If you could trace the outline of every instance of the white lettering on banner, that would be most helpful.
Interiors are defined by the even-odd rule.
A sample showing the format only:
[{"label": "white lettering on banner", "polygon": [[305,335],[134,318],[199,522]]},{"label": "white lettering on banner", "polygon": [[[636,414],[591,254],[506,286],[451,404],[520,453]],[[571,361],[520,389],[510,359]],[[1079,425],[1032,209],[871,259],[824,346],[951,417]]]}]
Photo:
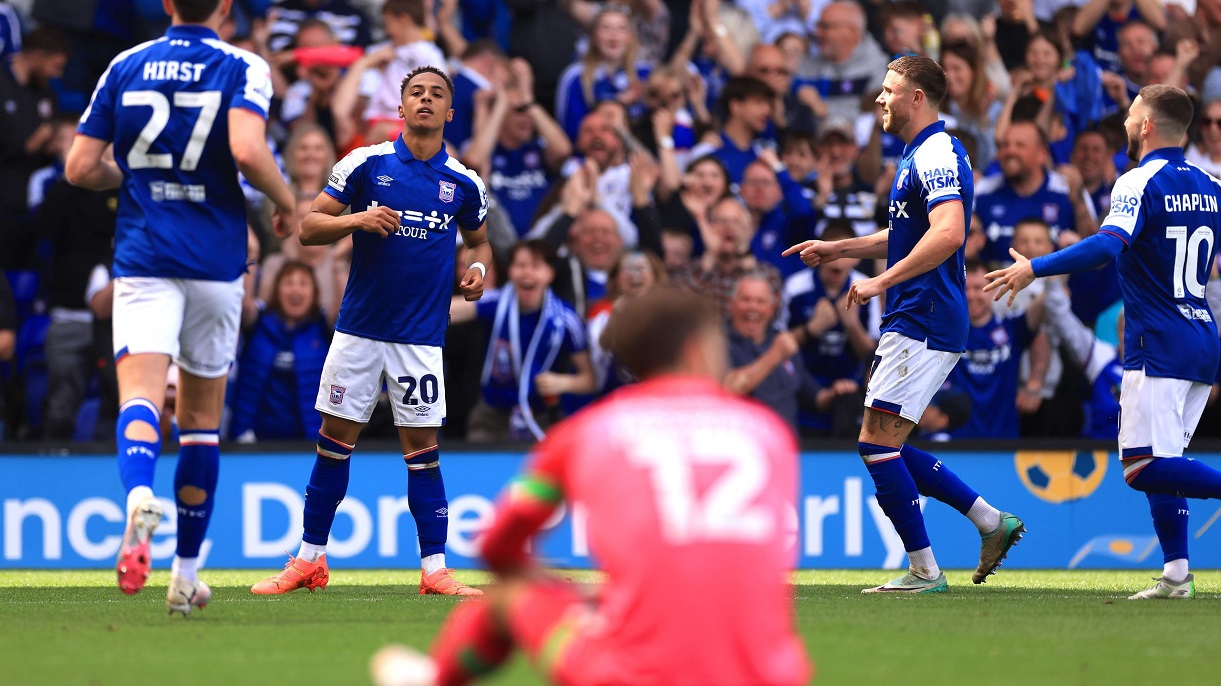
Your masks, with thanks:
[{"label": "white lettering on banner", "polygon": [[845,479],[844,486],[845,545],[845,556],[859,557],[863,554],[862,511],[862,480],[858,477],[850,477]]},{"label": "white lettering on banner", "polygon": [[343,558],[352,557],[359,554],[365,550],[371,542],[373,533],[373,520],[369,510],[362,502],[354,498],[345,498],[339,505],[336,512],[336,516],[347,515],[352,521],[352,531],[347,539],[338,539],[333,532],[327,545],[328,556],[335,558]]},{"label": "white lettering on banner", "polygon": [[377,520],[379,525],[378,538],[378,555],[382,557],[398,557],[398,523],[401,516],[410,513],[407,497],[384,496],[379,498],[377,507],[378,513]]},{"label": "white lettering on banner", "polygon": [[[36,498],[25,501],[7,499],[4,504],[4,525],[5,559],[37,561],[38,556],[23,556],[23,531],[25,520],[32,516],[37,517],[42,525],[43,541],[42,560],[63,560],[63,540],[65,536],[73,553],[87,560],[109,560],[117,556],[126,522],[124,510],[119,503],[104,497],[89,497],[75,504],[68,512],[66,526],[62,527],[60,510],[48,501]],[[149,550],[153,558],[159,560],[169,560],[176,552],[177,515],[174,501],[158,497],[166,516],[157,529]],[[98,516],[108,523],[107,529],[116,532],[97,540],[91,539],[88,532],[90,520]],[[213,543],[207,538],[201,546],[199,558],[201,566],[205,564]]]},{"label": "white lettering on banner", "polygon": [[[896,569],[906,562],[906,552],[902,541],[894,527],[877,502],[875,497],[870,497],[868,502],[871,515],[886,551],[886,556],[883,562],[883,569]],[[927,498],[921,497],[918,502],[922,513],[927,503]]]},{"label": "white lettering on banner", "polygon": [[[303,525],[304,500],[295,490],[278,483],[251,482],[243,485],[242,494],[242,526],[243,536],[242,555],[249,558],[281,556],[285,550],[290,550],[298,546]],[[280,538],[273,540],[265,540],[262,536],[262,505],[267,500],[280,503],[288,513],[288,523],[285,531]]]},{"label": "white lettering on banner", "polygon": [[[491,500],[483,496],[468,494],[450,500],[450,515],[448,521],[448,537],[447,546],[456,554],[471,557],[479,557],[481,535],[491,526],[495,507]],[[466,516],[473,513],[474,517]]]},{"label": "white lettering on banner", "polygon": [[43,550],[42,557],[48,560],[57,560],[62,558],[62,540],[60,535],[61,519],[59,511],[52,502],[41,498],[33,498],[26,500],[7,499],[4,503],[4,518],[5,560],[22,560],[23,539],[22,535],[23,523],[27,517],[37,517],[41,522],[43,538]]},{"label": "white lettering on banner", "polygon": [[121,544],[122,534],[106,536],[99,543],[89,539],[87,533],[88,519],[97,516],[103,518],[106,522],[125,524],[124,512],[114,501],[104,498],[95,497],[85,499],[72,510],[67,521],[67,535],[70,546],[82,557],[91,560],[114,558]]},{"label": "white lettering on banner", "polygon": [[817,496],[810,496],[805,499],[805,519],[806,527],[805,532],[804,553],[813,556],[821,556],[824,550],[823,535],[823,520],[830,515],[839,514],[839,496],[833,496],[825,498]]}]

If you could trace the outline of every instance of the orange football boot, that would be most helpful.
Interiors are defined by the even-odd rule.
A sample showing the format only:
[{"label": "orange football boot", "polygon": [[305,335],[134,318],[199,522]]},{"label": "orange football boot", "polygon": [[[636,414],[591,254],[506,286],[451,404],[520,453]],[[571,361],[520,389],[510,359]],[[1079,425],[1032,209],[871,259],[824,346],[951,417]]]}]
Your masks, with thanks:
[{"label": "orange football boot", "polygon": [[317,588],[325,588],[329,580],[329,573],[325,553],[315,562],[309,562],[299,557],[291,556],[283,571],[259,582],[251,588],[252,593],[264,595],[284,594],[302,588],[307,588],[311,593]]},{"label": "orange football boot", "polygon": [[425,595],[432,594],[466,596],[480,596],[484,595],[483,591],[463,584],[452,577],[453,569],[445,568],[436,571],[431,574],[425,574],[421,570],[421,579],[419,587],[419,595]]}]

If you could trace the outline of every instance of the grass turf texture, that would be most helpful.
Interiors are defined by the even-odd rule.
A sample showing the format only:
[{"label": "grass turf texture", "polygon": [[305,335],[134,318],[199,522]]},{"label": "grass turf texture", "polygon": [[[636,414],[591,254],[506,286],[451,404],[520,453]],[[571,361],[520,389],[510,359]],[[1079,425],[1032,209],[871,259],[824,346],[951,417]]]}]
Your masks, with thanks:
[{"label": "grass turf texture", "polygon": [[[949,572],[950,593],[924,596],[861,596],[860,588],[889,580],[892,571],[819,571],[797,573],[798,626],[818,667],[819,683],[832,684],[1213,684],[1221,682],[1221,572],[1199,572],[1196,601],[1127,601],[1126,596],[1151,584],[1149,572],[1003,571],[984,586],[972,586],[968,572]],[[0,571],[0,682],[7,684],[320,684],[368,683],[367,658],[383,643],[401,642],[427,648],[455,599],[417,595],[418,572],[334,570],[329,588],[312,594],[302,590],[286,596],[262,597],[249,594],[248,586],[264,575],[258,571],[205,571],[204,578],[214,589],[214,603],[186,618],[166,616],[164,597],[167,571],[156,570],[148,588],[133,598],[122,596],[110,571]],[[540,684],[520,658],[489,683]],[[469,583],[485,582],[485,575],[461,571],[457,577]]]}]

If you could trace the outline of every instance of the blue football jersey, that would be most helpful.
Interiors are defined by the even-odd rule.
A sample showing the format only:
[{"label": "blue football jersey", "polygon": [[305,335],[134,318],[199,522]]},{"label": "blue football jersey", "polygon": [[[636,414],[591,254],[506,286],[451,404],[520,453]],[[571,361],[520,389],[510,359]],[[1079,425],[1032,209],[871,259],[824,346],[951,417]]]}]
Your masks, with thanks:
[{"label": "blue football jersey", "polygon": [[1181,149],[1165,148],[1148,153],[1136,168],[1122,175],[1116,182],[1111,197],[1110,211],[1099,230],[1121,237],[1126,246],[1117,259],[1125,304],[1124,369],[1144,369],[1147,376],[1175,378],[1210,384],[1215,380],[1221,351],[1217,328],[1204,293],[1215,254],[1216,238],[1221,228],[1221,217],[1218,213],[1221,182],[1186,161]]},{"label": "blue football jersey", "polygon": [[123,174],[116,228],[114,276],[145,276],[230,281],[240,277],[246,268],[247,231],[244,198],[229,143],[228,110],[241,107],[266,118],[272,91],[269,66],[260,57],[220,41],[214,31],[198,25],[171,26],[163,37],[118,54],[100,79],[79,126],[78,133],[113,143],[115,159]]},{"label": "blue football jersey", "polygon": [[[944,122],[938,121],[923,129],[904,150],[896,172],[896,181],[890,192],[889,215],[888,266],[892,266],[911,252],[930,227],[929,213],[939,204],[954,201],[961,202],[964,213],[964,239],[969,230],[974,187],[970,161],[961,143],[945,132]],[[968,321],[965,293],[965,264],[964,251],[961,245],[954,254],[932,270],[887,289],[881,333],[893,331],[915,340],[926,341],[930,349],[960,353],[965,349]]]},{"label": "blue football jersey", "polygon": [[354,232],[351,268],[335,329],[344,333],[381,341],[442,347],[449,318],[449,305],[454,286],[456,229],[474,231],[482,227],[488,208],[487,191],[479,177],[445,152],[444,148],[428,160],[415,159],[400,136],[391,141],[356,149],[335,165],[324,192],[356,213],[383,205],[399,212],[400,226],[386,238],[364,231]]},{"label": "blue football jersey", "polygon": [[546,167],[542,139],[527,140],[522,146],[511,150],[498,144],[493,154],[490,184],[493,193],[512,221],[518,237],[524,237],[533,227],[535,214],[551,186],[554,176]]},{"label": "blue football jersey", "polygon": [[966,350],[948,377],[948,381],[955,390],[966,393],[971,399],[972,412],[969,420],[961,427],[950,434],[955,438],[1017,438],[1019,434],[1019,421],[1016,403],[1020,360],[1034,335],[1027,325],[1025,313],[1017,316],[1003,319],[993,316],[985,325],[969,327]]},{"label": "blue football jersey", "polygon": [[1011,264],[1014,260],[1009,254],[1016,224],[1027,219],[1040,219],[1050,226],[1053,241],[1057,239],[1061,230],[1076,230],[1075,219],[1066,181],[1057,173],[1047,172],[1042,187],[1027,197],[1019,196],[1000,174],[981,179],[975,206],[975,214],[981,225],[986,241],[978,257],[985,261]]}]

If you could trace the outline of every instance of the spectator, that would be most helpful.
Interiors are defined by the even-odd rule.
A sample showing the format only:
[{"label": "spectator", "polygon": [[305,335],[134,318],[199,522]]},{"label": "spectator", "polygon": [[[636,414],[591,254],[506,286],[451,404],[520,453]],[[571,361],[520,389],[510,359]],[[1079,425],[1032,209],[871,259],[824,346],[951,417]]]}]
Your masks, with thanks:
[{"label": "spectator", "polygon": [[827,408],[835,395],[833,389],[821,389],[806,371],[800,355],[798,335],[788,331],[777,332],[772,326],[778,307],[778,297],[766,275],[745,273],[734,284],[728,304],[728,324],[727,329],[730,369],[723,386],[731,392],[741,395],[749,395],[773,410],[796,431],[798,407],[814,410]]},{"label": "spectator", "polygon": [[936,31],[936,27],[926,24],[925,17],[929,12],[924,5],[914,0],[897,0],[883,6],[879,14],[879,20],[882,30],[883,47],[889,55],[919,54],[938,59],[940,55],[928,55],[926,49],[928,31]]},{"label": "spectator", "polygon": [[[8,57],[21,51],[23,33],[20,19],[15,9],[10,4],[0,4],[0,61],[5,61]],[[0,430],[0,441],[3,437]],[[0,415],[4,409],[0,407]]]},{"label": "spectator", "polygon": [[620,369],[609,350],[602,345],[602,336],[611,324],[616,308],[629,298],[640,296],[656,286],[665,286],[668,281],[665,266],[659,258],[651,252],[639,251],[622,252],[608,271],[606,297],[591,306],[587,323],[591,360],[597,379],[597,395],[604,395],[630,380],[627,370]]},{"label": "spectator", "polygon": [[320,414],[313,408],[333,330],[322,312],[318,286],[313,268],[303,262],[289,261],[283,264],[275,276],[271,299],[255,315],[252,322],[247,317],[243,348],[239,359],[233,391],[230,432],[233,439],[243,443],[274,440],[298,440],[316,435],[321,425]]},{"label": "spectator", "polygon": [[451,303],[451,322],[460,323],[477,318],[490,325],[490,343],[484,363],[481,383],[483,394],[468,420],[468,439],[472,441],[535,440],[559,417],[556,397],[566,394],[588,394],[596,390],[596,378],[590,360],[583,322],[569,306],[554,295],[550,288],[554,275],[554,250],[542,240],[527,240],[513,246],[509,268],[509,283],[501,289],[486,292],[478,302],[469,302],[456,296]]},{"label": "spectator", "polygon": [[[277,295],[275,288],[279,280],[279,273],[285,264],[293,261],[300,262],[310,267],[314,273],[314,288],[317,292],[320,310],[332,325],[336,320],[348,278],[353,239],[349,236],[327,245],[303,245],[297,236],[290,236],[281,243],[281,250],[267,255],[262,264],[258,274],[258,300],[269,304]],[[297,200],[298,217],[303,219],[309,212],[316,195],[300,193]]]},{"label": "spectator", "polygon": [[1121,56],[1121,40],[1119,35],[1125,26],[1137,22],[1143,22],[1151,31],[1162,32],[1167,28],[1166,14],[1162,3],[1148,0],[1089,0],[1084,3],[1072,22],[1071,31],[1073,38],[1081,40],[1086,47],[1092,50],[1095,61],[1107,71],[1118,74],[1125,70]]},{"label": "spectator", "polygon": [[1019,359],[1042,323],[1043,311],[1042,296],[1038,297],[1024,313],[999,318],[992,309],[992,298],[982,290],[987,282],[985,275],[987,270],[983,263],[973,259],[966,267],[966,292],[970,325],[966,349],[958,365],[951,371],[948,380],[952,387],[970,395],[972,408],[987,408],[987,412],[981,411],[973,412],[969,421],[951,435],[955,438],[1019,438],[1019,426],[1016,400],[1018,393]]},{"label": "spectator", "polygon": [[[1076,139],[1070,165],[1063,165],[1060,170],[1070,188],[1081,188],[1090,204],[1092,215],[1100,220],[1109,213],[1111,191],[1118,173],[1113,161],[1115,151],[1108,142],[1106,136],[1096,129],[1080,132]],[[1069,288],[1079,294],[1072,304],[1074,314],[1092,327],[1102,313],[1122,299],[1119,283],[1117,266],[1113,261],[1099,269],[1076,273],[1068,276]]]},{"label": "spectator", "polygon": [[969,421],[972,410],[970,397],[954,389],[947,382],[934,396],[920,419],[917,429],[921,438],[931,441],[942,442],[950,440],[953,433]]},{"label": "spectator", "polygon": [[774,45],[758,44],[751,51],[746,70],[747,74],[767,84],[774,91],[773,118],[777,129],[773,138],[789,132],[815,133],[817,112],[826,113],[826,107],[815,89],[808,87],[801,91],[813,105],[806,103],[794,90],[793,74],[782,50]]},{"label": "spectator", "polygon": [[[679,193],[671,197],[661,209],[663,224],[679,233],[684,232],[691,239],[705,235],[708,208],[717,200],[730,193],[730,179],[724,164],[716,156],[706,155],[692,161],[682,179],[682,185]],[[666,261],[669,268],[674,266],[667,252]]]},{"label": "spectator", "polygon": [[533,101],[533,79],[530,67],[524,60],[517,58],[512,61],[510,78],[504,86],[489,84],[490,99],[481,99],[476,115],[477,126],[463,157],[466,164],[486,180],[489,189],[510,219],[517,237],[526,234],[532,227],[541,202],[556,178],[563,163],[572,153],[572,144],[558,124],[543,108]]},{"label": "spectator", "polygon": [[820,152],[815,182],[816,194],[812,205],[822,216],[815,233],[820,235],[827,222],[836,219],[845,219],[850,221],[858,236],[869,235],[877,231],[877,196],[873,185],[862,179],[858,166],[860,150],[856,143],[852,125],[848,120],[830,119],[824,124],[820,137]]},{"label": "spectator", "polygon": [[29,212],[27,191],[30,177],[34,171],[54,161],[55,134],[51,120],[55,95],[50,82],[63,74],[70,47],[64,35],[55,28],[43,27],[26,34],[22,49],[10,57],[7,65],[0,65],[0,101],[5,104],[0,110],[0,215],[5,218],[0,224],[0,243],[5,247],[0,253],[0,267],[7,269],[27,269],[33,262],[33,245],[28,228]]},{"label": "spectator", "polygon": [[663,248],[662,259],[666,272],[680,268],[690,260],[694,251],[694,243],[691,233],[681,229],[668,228],[663,230],[662,237]]},{"label": "spectator", "polygon": [[[779,322],[782,327],[797,331],[805,367],[819,385],[837,392],[829,412],[816,411],[800,414],[802,434],[848,438],[858,435],[862,412],[865,377],[864,363],[873,359],[880,333],[881,303],[875,298],[862,307],[847,308],[847,294],[852,282],[868,278],[856,269],[861,260],[853,258],[843,258],[813,269],[805,269],[789,276],[784,283]],[[852,238],[856,235],[849,221],[839,219],[828,222],[821,239],[830,241]]]},{"label": "spectator", "polygon": [[[61,163],[59,177],[50,188],[34,220],[38,235],[49,240],[51,247],[49,285],[45,288],[51,319],[44,345],[48,375],[43,428],[44,438],[51,439],[73,435],[77,414],[86,392],[87,385],[97,368],[93,337],[93,316],[85,299],[92,266],[110,261],[115,231],[119,190],[93,191],[72,185],[63,177]],[[66,131],[69,141],[75,132],[75,122],[58,125],[61,132]],[[66,156],[69,147],[63,146],[61,154]]]},{"label": "spectator", "polygon": [[272,63],[281,66],[295,66],[298,79],[284,90],[280,113],[280,121],[294,132],[302,126],[312,124],[321,127],[333,141],[336,136],[335,114],[333,108],[333,97],[341,75],[341,67],[320,57],[314,57],[320,50],[340,45],[338,40],[327,23],[320,19],[308,19],[301,24],[295,38],[294,46],[302,51],[287,51],[270,56]]},{"label": "spectator", "polygon": [[803,64],[798,74],[799,78],[812,83],[826,104],[828,117],[852,120],[861,110],[862,96],[874,91],[878,76],[886,72],[888,59],[873,39],[866,32],[866,17],[860,5],[850,0],[838,0],[825,6],[815,26],[814,37],[818,47],[817,57],[808,58]]},{"label": "spectator", "polygon": [[969,43],[956,42],[942,45],[940,62],[946,73],[947,95],[941,109],[956,120],[958,129],[970,133],[976,141],[976,154],[972,156],[973,167],[982,170],[989,166],[995,157],[996,151],[994,128],[1003,104],[995,98],[996,90],[989,81],[986,72],[981,67],[982,61],[977,49]]},{"label": "spectator", "polygon": [[338,41],[345,45],[364,47],[371,43],[369,23],[365,16],[346,0],[283,0],[269,11],[268,20],[270,34],[267,47],[273,52],[285,50],[292,46],[301,26],[309,19],[317,19],[326,23]]},{"label": "spectator", "polygon": [[1114,440],[1118,434],[1120,388],[1123,374],[1122,335],[1123,318],[1121,313],[1118,323],[1120,329],[1115,346],[1098,339],[1091,330],[1073,314],[1069,296],[1062,278],[1049,278],[1045,290],[1046,325],[1062,343],[1062,347],[1074,364],[1082,369],[1090,386],[1084,406],[1084,424],[1080,434],[1088,438]]},{"label": "spectator", "polygon": [[[451,73],[454,86],[453,117],[446,125],[446,140],[459,151],[464,151],[473,135],[479,94],[489,95],[495,81],[503,82],[507,79],[505,57],[499,46],[491,40],[484,39],[471,42],[461,54],[461,61]],[[519,84],[517,91],[521,96],[516,106],[534,102],[533,77],[532,71],[524,85],[530,90],[522,91],[521,77],[516,78]],[[528,70],[529,66],[523,59],[522,63]]]},{"label": "spectator", "polygon": [[[7,363],[14,358],[15,349],[17,324],[16,314],[16,308],[11,287],[7,278],[0,277],[0,363]],[[0,388],[0,442],[4,442],[7,438],[6,429],[7,407],[7,384],[2,384]]]},{"label": "spectator", "polygon": [[814,27],[825,0],[738,0],[737,4],[748,12],[758,30],[763,43],[774,44],[781,35],[804,35]]},{"label": "spectator", "polygon": [[724,87],[721,96],[725,120],[720,130],[708,141],[696,146],[691,153],[697,158],[710,153],[724,164],[734,188],[740,182],[746,167],[757,158],[759,149],[775,142],[767,140],[764,135],[773,125],[773,111],[776,94],[766,83],[756,78],[743,76],[731,79]]},{"label": "spectator", "polygon": [[1031,36],[1038,31],[1040,27],[1036,16],[1030,9],[1030,4],[1024,0],[998,0],[999,14],[995,20],[993,39],[1005,69],[1010,72],[1024,65],[1026,48]]},{"label": "spectator", "polygon": [[799,260],[783,259],[781,254],[786,248],[813,237],[813,209],[803,190],[770,150],[765,150],[760,158],[746,168],[740,190],[740,196],[752,215],[752,220],[758,227],[749,249],[759,259],[776,267],[785,276],[805,268]]},{"label": "spectator", "polygon": [[779,271],[770,264],[760,262],[750,251],[750,246],[757,229],[750,211],[737,199],[731,196],[725,196],[708,206],[707,219],[702,237],[705,249],[703,254],[670,273],[670,280],[677,287],[712,299],[720,311],[725,312],[734,284],[744,274],[757,271],[766,277],[775,293],[779,295],[782,281]]},{"label": "spectator", "polygon": [[[398,117],[403,77],[417,67],[430,65],[446,68],[445,57],[436,44],[427,38],[425,22],[425,0],[386,0],[382,7],[382,19],[388,41],[370,47],[365,56],[353,63],[337,87],[332,106],[338,113],[336,124],[336,141],[345,149],[392,139],[402,130],[403,121]],[[359,116],[361,99],[367,103]]]},{"label": "spectator", "polygon": [[[702,83],[703,109],[708,110],[714,108],[726,83],[733,77],[741,75],[745,69],[745,60],[742,49],[732,36],[725,22],[728,7],[722,7],[720,0],[691,0],[687,32],[670,59],[670,65],[681,72],[693,67],[699,79],[692,79],[692,83]],[[694,92],[689,97],[694,112],[700,112],[700,99]]]},{"label": "spectator", "polygon": [[1111,103],[1103,103],[1103,115],[1118,111],[1126,111],[1142,86],[1149,84],[1150,63],[1156,52],[1159,44],[1158,36],[1155,30],[1142,21],[1131,21],[1120,28],[1118,34],[1119,44],[1118,55],[1120,68],[1117,72],[1105,71],[1102,77],[1104,92]]},{"label": "spectator", "polygon": [[331,139],[324,127],[318,124],[304,124],[296,129],[286,145],[284,155],[284,166],[291,183],[299,194],[315,198],[327,183],[330,172],[336,161],[335,149]]},{"label": "spectator", "polygon": [[[637,58],[641,62],[652,64],[660,64],[665,56],[669,42],[670,30],[670,10],[662,0],[627,0],[623,5],[631,21],[631,25],[638,43]],[[605,8],[605,4],[586,0],[571,0],[567,5],[570,13],[575,21],[584,27],[589,28]]]},{"label": "spectator", "polygon": [[643,144],[648,151],[657,158],[661,166],[661,177],[657,192],[662,198],[668,198],[681,185],[681,170],[691,160],[691,152],[696,142],[696,119],[687,105],[686,88],[687,79],[694,78],[691,74],[670,66],[660,66],[652,71],[646,83],[643,99],[645,109],[631,124],[632,135]]},{"label": "spectator", "polygon": [[[1074,394],[1075,389],[1072,384],[1061,385],[1064,368],[1057,350],[1059,342],[1043,331],[1033,330],[1031,339],[1019,356],[1019,393],[1016,401],[1022,436],[1075,436],[1079,429],[1079,399]],[[1018,222],[1014,229],[1013,248],[1023,255],[1043,256],[1052,253],[1055,249],[1048,224],[1036,218],[1026,218]],[[1028,311],[1037,296],[1045,292],[1041,283],[1037,288],[1024,290],[1010,307],[1001,302],[993,303],[994,314],[1003,319]]]},{"label": "spectator", "polygon": [[583,34],[581,26],[570,17],[561,0],[504,0],[511,15],[508,54],[525,59],[533,68],[535,75],[534,101],[550,103],[554,101],[560,76],[571,62],[578,40]]},{"label": "spectator", "polygon": [[583,120],[598,101],[615,98],[629,107],[631,114],[638,114],[643,80],[647,78],[652,65],[638,61],[636,38],[631,23],[630,11],[622,5],[607,4],[602,6],[590,25],[589,44],[583,57],[571,65],[561,74],[555,95],[557,120],[568,136],[576,136]]},{"label": "spectator", "polygon": [[[1032,122],[1013,122],[999,142],[999,160],[1001,173],[984,179],[976,188],[975,211],[979,221],[971,224],[980,227],[986,240],[978,256],[986,262],[1009,264],[1013,261],[1008,252],[1013,236],[1014,227],[1018,221],[1030,217],[1042,219],[1051,227],[1054,239],[1058,241],[1062,232],[1078,231],[1077,216],[1084,216],[1089,222],[1088,205],[1081,195],[1071,199],[1066,181],[1058,173],[1047,171],[1048,153],[1044,133]],[[1094,232],[1087,224],[1082,227],[1087,235]]]},{"label": "spectator", "polygon": [[1207,101],[1200,110],[1198,138],[1187,147],[1186,156],[1187,160],[1203,169],[1216,178],[1221,179],[1221,99]]},{"label": "spectator", "polygon": [[940,24],[940,41],[944,52],[945,46],[957,43],[965,43],[974,49],[979,61],[972,64],[973,68],[984,72],[986,79],[994,91],[994,98],[1002,100],[1007,96],[1010,84],[1010,75],[1000,55],[994,38],[996,25],[996,15],[985,15],[982,22],[973,15],[959,12],[951,12],[944,17]]},{"label": "spectator", "polygon": [[803,188],[803,194],[811,203],[816,194],[817,158],[815,151],[817,147],[817,138],[813,135],[797,133],[791,133],[786,135],[781,139],[779,148],[780,158],[791,175]]}]

